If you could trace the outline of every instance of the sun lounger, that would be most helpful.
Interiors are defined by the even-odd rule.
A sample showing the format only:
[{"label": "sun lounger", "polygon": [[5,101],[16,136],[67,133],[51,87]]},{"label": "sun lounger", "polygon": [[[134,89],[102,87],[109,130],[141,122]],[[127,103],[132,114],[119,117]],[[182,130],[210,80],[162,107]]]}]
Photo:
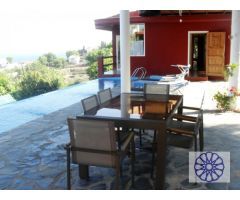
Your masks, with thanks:
[{"label": "sun lounger", "polygon": [[177,67],[181,73],[177,74],[165,75],[166,76],[154,75],[150,75],[148,79],[155,81],[172,81],[180,79],[184,79],[186,75],[190,74],[189,73],[190,67],[190,65],[182,65],[176,64],[178,65],[170,65],[173,67]]},{"label": "sun lounger", "polygon": [[132,81],[132,89],[133,91],[137,91],[142,90],[145,83],[154,84],[169,84],[170,86],[170,92],[173,93],[177,91],[188,84],[188,82],[189,81],[185,80],[185,76],[189,73],[190,65],[170,65],[173,67],[177,67],[180,71],[181,72],[180,74],[172,75],[161,76],[157,75],[152,75],[150,76],[146,79],[136,80]]}]

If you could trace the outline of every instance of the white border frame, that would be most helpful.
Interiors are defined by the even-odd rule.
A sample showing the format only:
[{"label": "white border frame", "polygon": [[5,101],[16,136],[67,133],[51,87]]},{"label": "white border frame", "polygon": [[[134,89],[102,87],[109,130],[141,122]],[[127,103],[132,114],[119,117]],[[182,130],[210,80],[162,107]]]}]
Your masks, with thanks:
[{"label": "white border frame", "polygon": [[206,34],[210,31],[188,31],[188,54],[187,63],[190,64],[191,64],[190,62],[191,54],[190,56],[191,50],[191,35],[194,34],[204,34],[205,33]]}]

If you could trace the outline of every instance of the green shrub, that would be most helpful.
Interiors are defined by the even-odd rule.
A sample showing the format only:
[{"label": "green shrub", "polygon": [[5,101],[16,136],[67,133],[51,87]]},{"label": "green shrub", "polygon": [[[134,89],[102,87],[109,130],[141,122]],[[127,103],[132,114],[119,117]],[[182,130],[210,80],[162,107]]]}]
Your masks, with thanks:
[{"label": "green shrub", "polygon": [[60,73],[56,70],[40,64],[41,63],[33,63],[33,64],[24,69],[21,73],[18,80],[17,85],[16,92],[13,93],[13,96],[17,99],[21,99],[42,94],[51,91],[59,89],[63,84],[63,78]]},{"label": "green shrub", "polygon": [[98,74],[97,63],[95,62],[90,65],[89,66],[87,69],[87,73],[90,79],[96,79]]},{"label": "green shrub", "polygon": [[4,73],[0,73],[0,95],[4,95],[10,93],[12,91],[13,87],[11,79],[5,74]]},{"label": "green shrub", "polygon": [[[223,111],[231,110],[231,107],[233,103],[236,99],[236,95],[233,93],[230,93],[230,95],[226,92],[222,92],[218,91],[213,97],[213,98],[217,103],[217,108]],[[229,91],[231,92],[231,90]]]},{"label": "green shrub", "polygon": [[66,62],[64,58],[58,57],[54,54],[52,53],[48,53],[46,54],[45,54],[41,56],[38,58],[38,62],[39,62],[43,65],[45,65],[49,67],[60,68],[64,68],[66,64]]},{"label": "green shrub", "polygon": [[[112,54],[112,44],[107,44],[102,42],[100,47],[99,47],[88,52],[88,53],[86,57],[87,62],[88,61],[89,68],[87,69],[87,73],[90,79],[94,79],[97,78],[98,73],[97,66],[98,68],[97,60],[99,56],[111,56]],[[107,71],[112,69],[112,66],[106,66],[104,69],[104,71]],[[108,59],[104,61],[106,62],[105,64],[109,62],[112,63],[112,62],[111,58]]]}]

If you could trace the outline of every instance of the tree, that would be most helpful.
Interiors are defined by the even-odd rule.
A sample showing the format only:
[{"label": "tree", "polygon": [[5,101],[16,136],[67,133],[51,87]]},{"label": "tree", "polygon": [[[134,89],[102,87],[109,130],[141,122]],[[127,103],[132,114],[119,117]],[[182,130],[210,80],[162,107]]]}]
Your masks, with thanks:
[{"label": "tree", "polygon": [[4,73],[0,73],[0,95],[4,95],[7,94],[11,92],[13,88],[12,83],[12,81],[8,75]]},{"label": "tree", "polygon": [[47,65],[49,65],[48,62],[47,57],[43,55],[44,56],[40,56],[38,59],[39,62],[43,65],[49,66]]},{"label": "tree", "polygon": [[100,49],[104,49],[113,47],[112,46],[112,44],[111,43],[107,43],[103,41],[101,41],[99,48]]},{"label": "tree", "polygon": [[54,62],[57,58],[58,57],[54,54],[52,53],[48,53],[43,56],[46,56],[48,64],[48,66],[53,67],[54,67]]},{"label": "tree", "polygon": [[27,98],[33,96],[45,93],[51,91],[55,90],[63,86],[63,76],[56,69],[50,68],[44,65],[43,65],[38,61],[29,65],[21,71],[18,82],[17,86],[17,90],[13,93],[14,98],[19,99]]},{"label": "tree", "polygon": [[[96,49],[94,49],[87,54],[86,59],[88,62],[89,68],[88,66],[87,72],[91,80],[97,78],[97,62],[97,58],[100,56],[112,56],[112,45],[110,42],[109,44],[102,42],[100,46]],[[112,66],[108,66],[109,69]]]},{"label": "tree", "polygon": [[83,48],[79,50],[78,51],[79,55],[82,56],[86,56],[87,52],[87,49],[86,51],[85,46],[83,46]]},{"label": "tree", "polygon": [[8,63],[11,64],[13,60],[13,58],[12,57],[8,57],[6,58]]},{"label": "tree", "polygon": [[53,65],[55,66],[53,67],[59,68],[63,68],[65,66],[66,62],[64,58],[59,58],[55,59]]},{"label": "tree", "polygon": [[45,65],[49,67],[62,68],[65,66],[66,62],[64,59],[65,58],[57,57],[55,54],[51,53],[46,53],[48,54],[44,54],[44,55],[39,57],[38,60],[42,65]]},{"label": "tree", "polygon": [[67,59],[72,55],[79,55],[79,52],[76,50],[69,50],[71,51],[67,51],[66,54]]}]

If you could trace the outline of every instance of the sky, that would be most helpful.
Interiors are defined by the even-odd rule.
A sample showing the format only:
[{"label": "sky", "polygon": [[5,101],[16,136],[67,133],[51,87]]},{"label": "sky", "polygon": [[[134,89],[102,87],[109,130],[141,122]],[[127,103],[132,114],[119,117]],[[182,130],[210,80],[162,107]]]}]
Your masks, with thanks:
[{"label": "sky", "polygon": [[113,15],[119,13],[119,10],[115,9],[108,10],[84,8],[79,2],[72,4],[72,0],[64,1],[30,1],[26,0],[14,1],[9,0],[4,3],[0,2],[0,24],[1,28],[0,35],[0,57],[19,55],[40,54],[50,52],[58,53],[81,48],[84,46],[92,48],[98,46],[101,41],[111,42],[111,31],[95,30],[94,20],[96,19],[108,17]]},{"label": "sky", "polygon": [[[109,31],[96,30],[94,24],[94,19],[105,18],[117,14],[118,14],[121,9],[136,10],[161,8],[162,9],[173,9],[177,10],[192,9],[230,9],[229,4],[213,1],[213,3],[203,4],[198,5],[197,1],[203,2],[200,0],[194,0],[194,4],[189,0],[181,0],[181,4],[179,4],[179,0],[169,0],[159,4],[155,5],[152,0],[123,0],[119,1],[115,0],[0,0],[0,58],[8,56],[41,54],[49,52],[58,53],[62,53],[68,50],[80,49],[84,46],[93,48],[99,45],[101,41],[111,42],[111,32]],[[158,0],[157,2],[162,2]]]}]

